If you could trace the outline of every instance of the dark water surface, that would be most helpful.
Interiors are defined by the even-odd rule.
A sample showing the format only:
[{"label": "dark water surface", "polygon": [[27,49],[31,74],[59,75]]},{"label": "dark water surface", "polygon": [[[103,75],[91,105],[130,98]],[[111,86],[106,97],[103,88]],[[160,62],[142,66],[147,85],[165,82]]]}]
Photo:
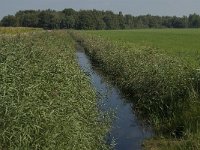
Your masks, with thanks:
[{"label": "dark water surface", "polygon": [[89,77],[93,86],[100,95],[102,95],[102,99],[101,103],[104,105],[100,105],[103,110],[107,111],[111,109],[115,110],[116,119],[113,120],[112,127],[108,137],[108,142],[110,143],[114,140],[116,145],[115,146],[115,150],[138,150],[142,149],[142,143],[145,139],[150,137],[153,136],[153,132],[148,128],[143,125],[142,124],[138,119],[134,113],[133,108],[133,104],[128,101],[115,86],[111,85],[108,81],[106,81],[102,74],[98,71],[97,72],[95,68],[92,64],[89,58],[85,53],[83,48],[81,46],[77,46],[77,54],[76,52],[78,62],[81,68]]}]

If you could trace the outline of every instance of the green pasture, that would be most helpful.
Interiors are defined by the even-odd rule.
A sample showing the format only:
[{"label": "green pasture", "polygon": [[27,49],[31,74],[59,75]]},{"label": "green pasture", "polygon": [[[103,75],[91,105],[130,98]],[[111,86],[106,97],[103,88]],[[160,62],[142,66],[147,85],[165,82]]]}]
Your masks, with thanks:
[{"label": "green pasture", "polygon": [[133,43],[140,46],[145,46],[143,45],[154,47],[164,51],[172,55],[180,56],[183,58],[187,58],[187,60],[195,63],[198,62],[200,54],[200,29],[137,29],[135,30],[112,30],[92,31],[88,31],[88,32],[108,39],[113,41],[117,41]]}]

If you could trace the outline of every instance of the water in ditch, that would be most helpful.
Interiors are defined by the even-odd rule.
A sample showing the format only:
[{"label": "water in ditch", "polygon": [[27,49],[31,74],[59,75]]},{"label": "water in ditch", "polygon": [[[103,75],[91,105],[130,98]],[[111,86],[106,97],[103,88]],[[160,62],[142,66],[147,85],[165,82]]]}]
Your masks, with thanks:
[{"label": "water in ditch", "polygon": [[142,144],[144,140],[153,136],[153,133],[151,129],[143,124],[141,122],[137,117],[133,110],[133,103],[126,99],[123,95],[118,88],[109,83],[100,72],[96,70],[89,58],[86,54],[83,48],[79,44],[77,47],[77,54],[76,52],[78,63],[83,71],[87,74],[90,79],[93,86],[99,94],[103,96],[101,101],[102,105],[98,105],[100,106],[102,110],[107,111],[111,109],[115,112],[116,119],[113,120],[112,124],[112,128],[108,136],[108,143],[112,143],[114,139],[115,146],[114,149],[117,150],[141,150],[142,148]]}]

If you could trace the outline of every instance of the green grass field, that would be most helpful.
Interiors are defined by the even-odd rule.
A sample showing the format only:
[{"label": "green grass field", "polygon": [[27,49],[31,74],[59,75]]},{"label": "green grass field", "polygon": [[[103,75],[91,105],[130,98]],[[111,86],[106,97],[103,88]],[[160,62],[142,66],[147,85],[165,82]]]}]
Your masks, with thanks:
[{"label": "green grass field", "polygon": [[16,36],[8,36],[4,35],[0,36],[0,149],[18,150],[39,149],[49,149],[53,150],[57,149],[76,150],[108,149],[104,142],[104,137],[108,130],[107,126],[101,117],[97,108],[97,101],[95,92],[92,88],[88,79],[78,66],[76,59],[74,43],[70,36],[64,31],[57,31],[47,32],[43,31],[31,32],[28,30],[29,34],[20,34],[22,29],[17,28],[10,31]]},{"label": "green grass field", "polygon": [[101,36],[110,40],[117,41],[128,42],[136,44],[140,46],[144,46],[145,45],[158,48],[161,50],[163,50],[169,54],[179,56],[186,58],[194,63],[198,63],[199,65],[200,51],[200,29],[139,29],[135,30],[116,30],[104,31],[106,30],[100,31],[87,31],[90,33]]}]

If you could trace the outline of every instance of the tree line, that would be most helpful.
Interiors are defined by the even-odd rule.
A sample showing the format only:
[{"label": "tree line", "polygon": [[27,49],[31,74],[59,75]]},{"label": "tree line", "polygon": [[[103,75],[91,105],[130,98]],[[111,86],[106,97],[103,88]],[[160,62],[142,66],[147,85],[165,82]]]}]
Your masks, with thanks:
[{"label": "tree line", "polygon": [[146,28],[200,28],[200,16],[194,13],[188,16],[179,17],[173,16],[160,16],[144,15],[138,16],[128,15],[124,15],[120,11],[117,15],[111,11],[88,10],[84,10],[76,11],[70,8],[69,9],[65,9],[61,11],[57,11],[49,9],[47,10],[30,10],[18,11],[14,16],[10,15],[6,16],[0,21],[0,26],[10,27],[8,26],[19,27],[37,27],[47,29],[86,29],[91,30],[112,29],[123,29]]}]

